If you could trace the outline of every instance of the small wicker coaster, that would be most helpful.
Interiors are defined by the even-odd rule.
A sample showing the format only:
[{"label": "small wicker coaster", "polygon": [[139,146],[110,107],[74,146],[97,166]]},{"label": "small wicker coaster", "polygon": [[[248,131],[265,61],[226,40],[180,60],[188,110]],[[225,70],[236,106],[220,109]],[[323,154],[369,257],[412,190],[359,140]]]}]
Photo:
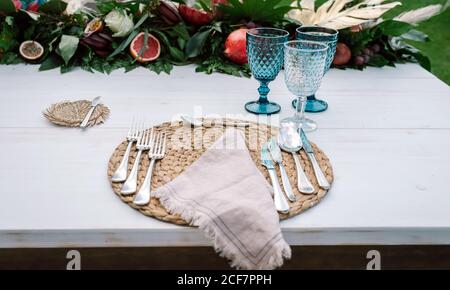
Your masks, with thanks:
[{"label": "small wicker coaster", "polygon": [[[46,118],[52,123],[57,125],[69,127],[79,127],[85,117],[89,111],[91,107],[91,101],[86,100],[72,101],[65,101],[57,103],[52,105],[43,113]],[[102,104],[99,104],[95,109],[88,122],[88,126],[98,125],[105,122],[105,121],[109,116],[110,112],[109,108]]]},{"label": "small wicker coaster", "polygon": [[[180,122],[174,122],[160,124],[154,129],[166,132],[168,138],[165,158],[156,163],[153,173],[152,184],[153,190],[173,180],[195,161],[223,134],[226,127],[222,126],[202,127],[193,128]],[[307,175],[316,189],[315,193],[311,195],[304,195],[297,190],[297,174],[294,160],[291,154],[283,152],[283,162],[297,198],[297,202],[290,202],[290,210],[288,214],[280,214],[280,219],[285,219],[299,214],[315,205],[326,195],[327,191],[318,187],[311,164],[303,150],[300,154],[303,167]],[[138,206],[133,204],[134,195],[124,196],[120,194],[122,183],[111,183],[111,177],[119,165],[127,147],[127,141],[123,141],[114,151],[108,165],[108,174],[113,190],[123,201],[133,208],[138,210],[143,214],[168,222],[180,225],[188,225],[180,216],[169,214],[156,198],[152,198],[149,204],[144,206]],[[270,183],[270,178],[266,169],[261,165],[260,154],[261,145],[272,136],[276,136],[278,132],[277,128],[261,124],[252,123],[248,128],[237,128],[245,133],[246,143],[253,160]],[[333,182],[333,172],[329,159],[316,145],[312,144],[317,159],[330,184]],[[143,182],[150,162],[147,154],[143,154],[138,175],[138,189]],[[134,146],[130,157],[129,172],[134,162],[137,153]],[[185,142],[186,148],[180,148],[180,142]]]}]

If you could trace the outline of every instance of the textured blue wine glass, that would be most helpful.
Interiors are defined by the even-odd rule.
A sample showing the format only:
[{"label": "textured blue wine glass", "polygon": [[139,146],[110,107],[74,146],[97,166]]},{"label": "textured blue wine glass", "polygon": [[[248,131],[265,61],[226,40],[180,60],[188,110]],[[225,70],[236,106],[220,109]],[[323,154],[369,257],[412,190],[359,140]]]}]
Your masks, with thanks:
[{"label": "textured blue wine glass", "polygon": [[269,102],[267,97],[270,90],[268,84],[276,78],[282,68],[284,59],[284,43],[288,41],[289,33],[284,30],[272,28],[256,28],[254,29],[250,29],[247,33],[247,48],[248,62],[253,75],[260,83],[259,91],[259,99],[256,101],[249,102],[245,105],[245,109],[249,112],[256,114],[266,114],[268,115],[278,113],[281,109],[280,105],[273,102]]},{"label": "textured blue wine glass", "polygon": [[313,95],[319,88],[324,74],[327,55],[328,45],[318,42],[299,40],[296,41],[290,41],[285,44],[284,62],[285,82],[290,92],[297,96],[297,109],[294,116],[281,120],[281,127],[287,126],[295,128],[301,128],[307,132],[314,131],[317,127],[316,123],[309,119],[305,118],[304,114],[307,98],[307,96]]},{"label": "textured blue wine glass", "polygon": [[[328,50],[326,62],[325,67],[325,73],[329,70],[335,55],[338,38],[338,31],[334,29],[316,26],[303,26],[296,29],[296,40],[305,40],[319,42],[324,43],[328,45]],[[325,101],[316,99],[314,94],[310,96],[308,96],[308,100],[306,106],[306,112],[322,112],[328,109],[328,105]],[[295,99],[292,104],[295,109],[297,100]]]}]

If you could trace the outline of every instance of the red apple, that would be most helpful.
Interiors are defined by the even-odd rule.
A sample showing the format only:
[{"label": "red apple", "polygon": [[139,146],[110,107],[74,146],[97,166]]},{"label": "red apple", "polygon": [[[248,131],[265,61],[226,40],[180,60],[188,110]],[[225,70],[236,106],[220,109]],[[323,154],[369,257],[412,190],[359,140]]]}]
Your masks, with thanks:
[{"label": "red apple", "polygon": [[335,58],[334,56],[333,64],[336,65],[346,65],[350,60],[352,55],[351,52],[350,48],[345,44],[343,43],[338,43],[336,49]]},{"label": "red apple", "polygon": [[179,6],[179,12],[184,20],[189,23],[195,25],[200,26],[205,25],[209,23],[213,20],[214,17],[212,13],[201,10],[200,10],[183,4]]},{"label": "red apple", "polygon": [[227,38],[225,42],[225,49],[224,53],[227,58],[236,63],[241,65],[248,62],[246,50],[246,34],[248,30],[247,28],[240,28],[240,29],[233,31]]}]

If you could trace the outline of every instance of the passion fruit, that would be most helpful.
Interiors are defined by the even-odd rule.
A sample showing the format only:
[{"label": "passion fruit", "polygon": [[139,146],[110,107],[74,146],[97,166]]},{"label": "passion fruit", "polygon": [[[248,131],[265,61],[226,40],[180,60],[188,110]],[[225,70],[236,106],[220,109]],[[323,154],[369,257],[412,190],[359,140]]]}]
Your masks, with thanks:
[{"label": "passion fruit", "polygon": [[103,21],[99,18],[95,18],[92,20],[87,24],[85,29],[84,32],[85,35],[89,35],[93,33],[100,32],[103,30],[104,26],[104,25]]},{"label": "passion fruit", "polygon": [[23,41],[19,48],[19,52],[21,56],[27,60],[32,61],[39,59],[44,53],[44,49],[42,45],[36,41],[33,40]]}]

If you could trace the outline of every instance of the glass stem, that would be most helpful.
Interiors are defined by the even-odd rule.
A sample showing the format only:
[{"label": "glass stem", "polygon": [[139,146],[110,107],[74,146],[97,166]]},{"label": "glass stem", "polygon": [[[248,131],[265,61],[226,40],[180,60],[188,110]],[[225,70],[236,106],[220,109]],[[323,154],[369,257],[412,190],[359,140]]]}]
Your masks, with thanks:
[{"label": "glass stem", "polygon": [[269,82],[267,81],[260,81],[260,86],[258,89],[259,94],[260,94],[258,102],[261,103],[268,103],[268,101],[267,96],[270,91],[269,87],[268,86]]},{"label": "glass stem", "polygon": [[312,96],[308,96],[307,99],[308,100],[313,101],[317,100],[316,99],[315,95],[310,95]]},{"label": "glass stem", "polygon": [[298,96],[297,102],[297,106],[295,116],[296,119],[303,120],[304,118],[305,109],[306,105],[307,97],[305,96]]}]

